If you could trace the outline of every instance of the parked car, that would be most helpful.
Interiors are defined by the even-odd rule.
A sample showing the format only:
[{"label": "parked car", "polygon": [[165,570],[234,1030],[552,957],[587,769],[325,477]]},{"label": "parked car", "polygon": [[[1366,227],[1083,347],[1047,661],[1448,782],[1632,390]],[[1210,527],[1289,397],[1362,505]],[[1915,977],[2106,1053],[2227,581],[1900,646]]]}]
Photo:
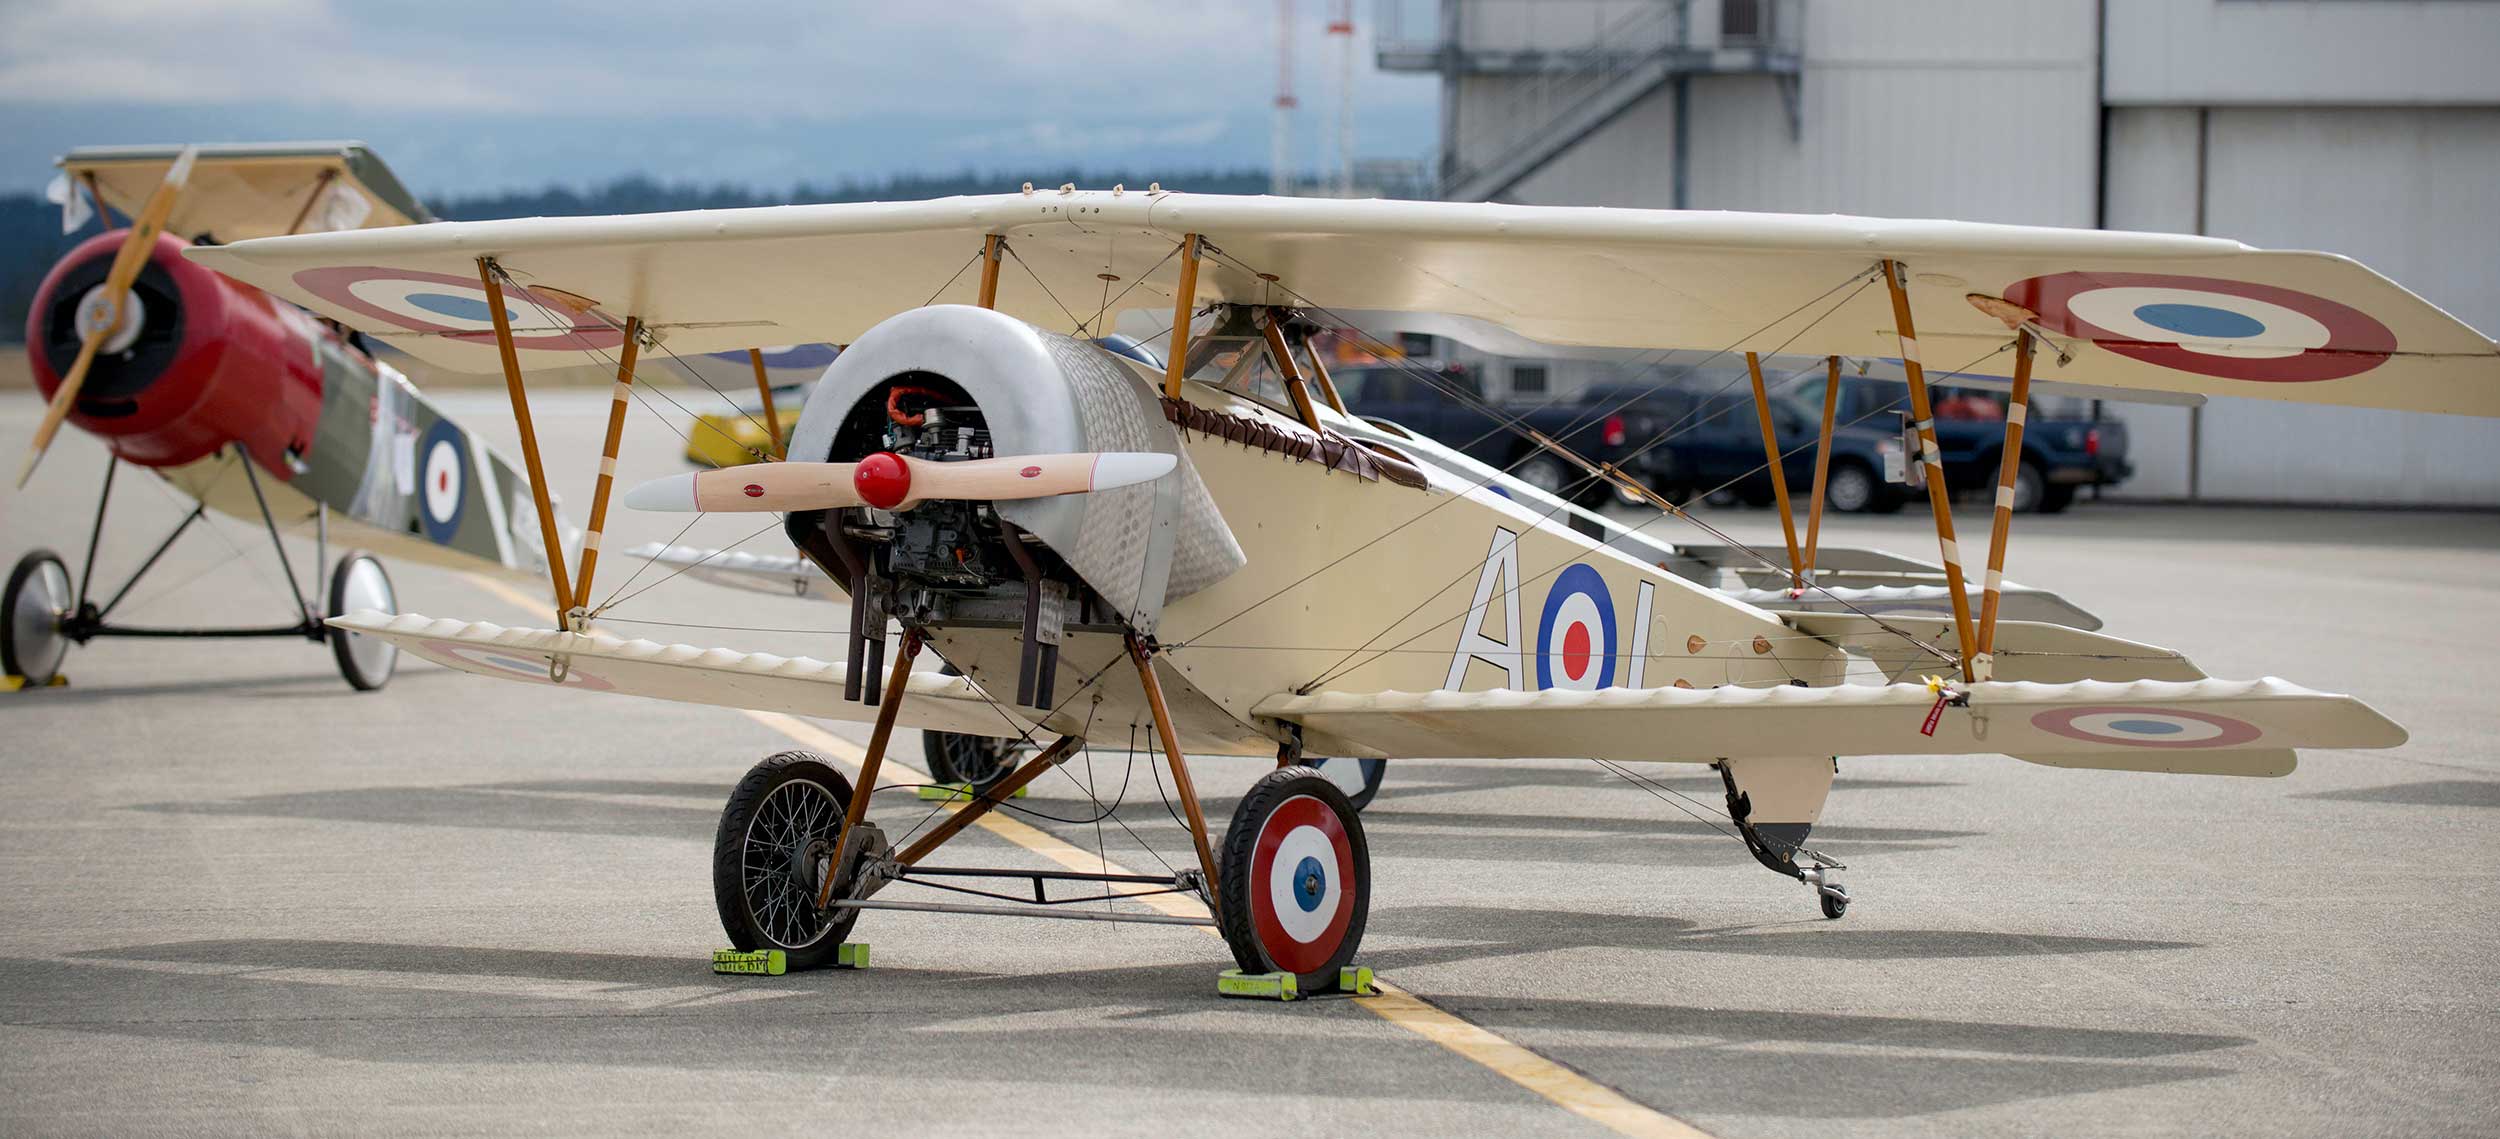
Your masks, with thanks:
[{"label": "parked car", "polygon": [[[1660,434],[1679,408],[1673,394],[1615,385],[1595,385],[1571,398],[1550,403],[1525,401],[1501,407],[1484,404],[1480,379],[1464,366],[1413,358],[1403,363],[1343,367],[1331,376],[1350,414],[1389,421],[1413,433],[1432,439],[1551,493],[1562,493],[1579,505],[1594,507],[1613,497],[1612,489],[1526,437],[1521,427],[1542,432],[1580,454],[1600,462],[1622,463],[1631,473],[1656,487],[1672,482],[1674,453],[1659,447],[1640,452],[1644,442]],[[1451,395],[1444,386],[1466,394]]]},{"label": "parked car", "polygon": [[[2054,513],[2066,509],[2082,487],[2116,485],[2132,475],[2125,423],[2096,413],[2093,401],[2063,396],[2035,395],[2028,408],[2015,490],[2015,510]],[[1949,490],[1990,492],[2000,479],[2006,396],[1978,389],[1944,387],[1933,389],[1936,432]],[[1896,433],[1909,406],[1907,384],[1893,379],[1844,378],[1835,422]],[[1819,421],[1825,378],[1819,371],[1781,389],[1775,397],[1810,425]]]},{"label": "parked car", "polygon": [[[1736,390],[1692,398],[1697,411],[1673,429],[1663,448],[1674,452],[1673,467],[1681,476],[1670,493],[1681,501],[1718,493],[1759,507],[1774,500],[1757,413],[1750,389],[1739,384]],[[1886,472],[1903,449],[1898,416],[1878,415],[1856,424],[1845,413],[1837,415],[1824,497],[1830,510],[1886,513],[1898,510],[1906,499],[1906,487],[1886,480]],[[1804,505],[1813,485],[1820,414],[1820,379],[1811,412],[1794,399],[1776,398],[1771,401],[1777,444],[1783,455],[1783,470],[1793,502]]]}]

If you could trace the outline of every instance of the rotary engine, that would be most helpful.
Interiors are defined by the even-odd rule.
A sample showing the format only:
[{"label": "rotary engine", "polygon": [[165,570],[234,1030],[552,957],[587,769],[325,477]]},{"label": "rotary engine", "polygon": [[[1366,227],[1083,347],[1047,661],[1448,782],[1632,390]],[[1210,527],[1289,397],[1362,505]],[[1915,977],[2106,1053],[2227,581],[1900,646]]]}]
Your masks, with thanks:
[{"label": "rotary engine", "polygon": [[[161,235],[131,290],[116,331],[105,341],[72,408],[68,421],[104,440],[115,455],[154,468],[179,465],[203,458],[230,442],[240,443],[266,470],[289,471],[310,451],[320,413],[323,383],[316,345],[330,336],[312,316],[183,258],[186,241]],[[30,306],[27,331],[31,370],[41,393],[48,399],[71,365],[90,326],[105,318],[101,286],[127,230],[94,236],[71,251],[48,272]]]},{"label": "rotary engine", "polygon": [[[1018,704],[1048,707],[1058,645],[1066,631],[1151,634],[1164,602],[1205,587],[1243,565],[1244,557],[1182,449],[1156,387],[1126,361],[1088,342],[1051,334],[987,309],[935,305],[895,316],[860,337],[818,379],[788,450],[792,459],[859,463],[856,482],[866,507],[793,513],[786,522],[793,542],[847,588],[852,598],[850,698],[879,674],[888,617],[916,626],[1014,629],[1022,645]],[[1161,452],[1178,457],[1172,473],[1153,482],[1055,497],[989,501],[935,499],[911,503],[908,467],[887,455],[933,463],[1079,452]]]}]

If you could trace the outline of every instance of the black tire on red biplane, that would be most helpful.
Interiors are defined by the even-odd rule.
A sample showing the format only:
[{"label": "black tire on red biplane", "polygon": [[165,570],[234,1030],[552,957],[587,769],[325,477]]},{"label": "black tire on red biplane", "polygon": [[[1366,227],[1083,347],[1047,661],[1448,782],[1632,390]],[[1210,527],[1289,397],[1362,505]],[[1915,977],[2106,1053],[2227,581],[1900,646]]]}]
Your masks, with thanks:
[{"label": "black tire on red biplane", "polygon": [[[367,552],[353,549],[340,557],[330,577],[325,614],[332,618],[367,608],[397,615],[395,590],[381,563]],[[398,652],[396,644],[330,627],[324,634],[343,677],[357,691],[375,691],[386,685],[394,673]]]},{"label": "black tire on red biplane", "polygon": [[1219,928],[1241,969],[1255,973],[1291,972],[1304,991],[1324,992],[1336,988],[1340,969],[1352,962],[1366,924],[1369,896],[1368,850],[1358,812],[1337,785],[1310,767],[1297,765],[1271,770],[1250,788],[1237,807],[1225,839],[1218,872]]},{"label": "black tire on red biplane", "polygon": [[853,790],[847,779],[811,752],[790,750],[760,760],[737,784],[725,804],[715,838],[714,879],[716,907],[728,939],[739,951],[783,950],[788,970],[810,969],[831,963],[857,918],[858,910],[820,911],[814,906],[822,874],[830,871],[830,856]]},{"label": "black tire on red biplane", "polygon": [[1309,766],[1320,771],[1344,792],[1352,806],[1358,811],[1366,810],[1379,793],[1385,778],[1385,760],[1376,758],[1314,758],[1307,761]]},{"label": "black tire on red biplane", "polygon": [[77,604],[63,560],[50,549],[35,549],[23,556],[13,569],[0,596],[0,668],[6,675],[22,677],[27,688],[47,686],[56,678],[71,643],[59,626]]}]

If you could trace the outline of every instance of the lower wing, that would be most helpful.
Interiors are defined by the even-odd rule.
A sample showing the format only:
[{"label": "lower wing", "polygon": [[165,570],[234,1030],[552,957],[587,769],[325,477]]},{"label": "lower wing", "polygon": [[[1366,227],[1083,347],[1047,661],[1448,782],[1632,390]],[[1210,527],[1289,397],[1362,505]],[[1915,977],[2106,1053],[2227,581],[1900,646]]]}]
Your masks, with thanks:
[{"label": "lower wing", "polygon": [[2048,765],[2231,775],[2281,775],[2292,769],[2292,748],[2386,748],[2405,742],[2405,730],[2351,696],[2318,693],[2270,677],[2258,681],[1986,682],[1967,686],[1967,706],[1943,706],[1925,685],[1684,689],[1632,689],[1281,695],[1258,704],[1255,713],[1302,726],[1313,751],[1405,757],[1591,757],[1628,762],[1829,755],[2007,754]]}]

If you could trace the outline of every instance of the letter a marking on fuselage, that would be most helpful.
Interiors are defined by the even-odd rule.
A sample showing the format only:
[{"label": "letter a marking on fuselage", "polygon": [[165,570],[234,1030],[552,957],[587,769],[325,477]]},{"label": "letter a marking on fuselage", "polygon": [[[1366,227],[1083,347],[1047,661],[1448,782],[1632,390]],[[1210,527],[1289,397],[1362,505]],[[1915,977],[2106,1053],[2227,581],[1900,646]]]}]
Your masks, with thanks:
[{"label": "letter a marking on fuselage", "polygon": [[[1521,638],[1517,533],[1497,527],[1454,653],[1453,660],[1444,689],[1462,690],[1470,661],[1481,660],[1504,670],[1509,689],[1522,690],[1528,687]],[[1505,628],[1502,642],[1485,636],[1482,630],[1497,584],[1501,587]]]}]

